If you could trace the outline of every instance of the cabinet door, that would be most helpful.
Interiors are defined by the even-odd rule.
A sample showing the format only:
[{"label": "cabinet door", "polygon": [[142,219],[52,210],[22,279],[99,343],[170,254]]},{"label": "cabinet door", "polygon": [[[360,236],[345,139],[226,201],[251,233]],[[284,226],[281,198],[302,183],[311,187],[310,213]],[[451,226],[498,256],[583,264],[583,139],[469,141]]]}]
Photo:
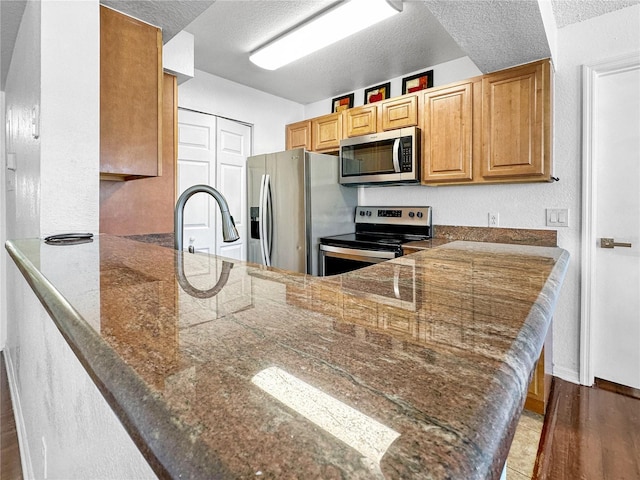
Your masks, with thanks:
[{"label": "cabinet door", "polygon": [[441,89],[424,94],[424,103],[422,169],[424,183],[472,180],[473,128],[473,84],[472,82]]},{"label": "cabinet door", "polygon": [[410,96],[405,96],[382,102],[382,131],[418,125],[418,99],[415,94]]},{"label": "cabinet door", "polygon": [[550,89],[549,62],[543,61],[484,76],[482,85],[483,95],[482,114],[483,136],[483,155],[481,167],[481,173],[484,178],[516,177],[550,177]]},{"label": "cabinet door", "polygon": [[352,137],[370,134],[377,132],[377,109],[376,105],[368,105],[349,109],[344,112],[346,127],[346,137]]},{"label": "cabinet door", "polygon": [[162,41],[160,29],[107,8],[100,6],[101,29],[100,34],[100,170],[102,179],[122,180],[134,178],[161,175],[162,154]]},{"label": "cabinet door", "polygon": [[311,120],[312,128],[312,151],[337,151],[339,148],[339,143],[342,138],[342,117],[341,113],[335,113],[316,118]]},{"label": "cabinet door", "polygon": [[545,373],[545,369],[544,346],[537,363],[528,388],[527,395],[524,408],[535,413],[544,414],[546,409],[546,405],[548,397],[550,385],[547,385]]},{"label": "cabinet door", "polygon": [[311,132],[311,120],[305,120],[297,123],[286,125],[286,149],[303,148],[310,150],[312,149]]}]

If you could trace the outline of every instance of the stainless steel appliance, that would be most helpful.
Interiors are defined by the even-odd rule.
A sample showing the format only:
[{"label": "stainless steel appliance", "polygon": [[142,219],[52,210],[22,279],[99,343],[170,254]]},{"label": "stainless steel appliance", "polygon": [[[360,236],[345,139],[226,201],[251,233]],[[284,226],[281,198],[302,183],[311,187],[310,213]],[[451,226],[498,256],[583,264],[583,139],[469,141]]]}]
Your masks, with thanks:
[{"label": "stainless steel appliance", "polygon": [[340,183],[344,185],[409,184],[420,182],[420,129],[416,127],[410,127],[390,131],[345,139],[340,142]]},{"label": "stainless steel appliance", "polygon": [[343,187],[338,182],[338,157],[308,152],[303,149],[297,149],[276,153],[249,157],[247,166],[250,231],[248,242],[248,261],[318,276],[318,246],[320,237],[338,233],[352,232],[354,211],[357,201],[357,190]]},{"label": "stainless steel appliance", "polygon": [[320,275],[325,276],[348,272],[359,268],[401,256],[403,244],[412,241],[431,239],[432,233],[432,210],[430,206],[414,207],[364,207],[360,206],[356,208],[355,233],[337,235],[320,238]]}]

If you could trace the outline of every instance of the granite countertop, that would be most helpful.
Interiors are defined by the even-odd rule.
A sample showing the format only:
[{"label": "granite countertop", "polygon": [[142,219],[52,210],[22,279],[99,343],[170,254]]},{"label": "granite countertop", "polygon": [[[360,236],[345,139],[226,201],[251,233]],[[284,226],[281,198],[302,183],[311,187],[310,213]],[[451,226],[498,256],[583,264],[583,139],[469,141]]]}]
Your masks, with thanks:
[{"label": "granite countertop", "polygon": [[563,249],[457,241],[342,275],[318,278],[203,254],[182,254],[171,249],[102,234],[91,243],[69,246],[49,246],[36,239],[7,241],[7,249],[45,307],[156,473],[161,477],[184,478],[499,478],[524,401],[534,364],[540,353],[570,256]]}]

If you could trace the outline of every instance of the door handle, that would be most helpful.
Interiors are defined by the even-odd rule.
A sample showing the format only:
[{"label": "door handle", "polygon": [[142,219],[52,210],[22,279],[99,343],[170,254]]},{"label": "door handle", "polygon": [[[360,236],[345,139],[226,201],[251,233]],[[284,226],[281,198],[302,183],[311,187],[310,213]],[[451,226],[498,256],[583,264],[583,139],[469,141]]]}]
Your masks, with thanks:
[{"label": "door handle", "polygon": [[394,170],[397,174],[401,172],[400,165],[400,140],[401,139],[397,138],[394,141],[393,148],[392,146],[393,151],[392,156]]},{"label": "door handle", "polygon": [[632,243],[617,242],[612,238],[606,238],[602,237],[600,243],[600,247],[603,248],[625,247],[632,247]]}]

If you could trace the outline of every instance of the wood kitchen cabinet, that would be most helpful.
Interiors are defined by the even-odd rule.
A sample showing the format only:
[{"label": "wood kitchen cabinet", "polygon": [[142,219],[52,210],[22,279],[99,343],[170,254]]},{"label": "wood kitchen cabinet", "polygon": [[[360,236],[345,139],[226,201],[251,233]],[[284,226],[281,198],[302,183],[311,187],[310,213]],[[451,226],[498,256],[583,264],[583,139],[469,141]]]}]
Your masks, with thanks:
[{"label": "wood kitchen cabinet", "polygon": [[551,182],[551,77],[549,59],[522,66],[474,78],[464,82],[428,90],[423,95],[422,127],[423,133],[421,183],[433,185],[532,182]]},{"label": "wood kitchen cabinet", "polygon": [[542,61],[482,76],[482,147],[481,176],[486,179],[499,179],[524,177],[530,179],[538,177],[542,180],[550,180],[551,152],[551,138],[550,134],[551,114],[550,61]]},{"label": "wood kitchen cabinet", "polygon": [[383,101],[380,106],[382,119],[380,131],[384,131],[413,126],[418,126],[418,96],[413,94],[399,97]]},{"label": "wood kitchen cabinet", "polygon": [[376,133],[378,124],[377,120],[378,114],[378,110],[376,105],[366,105],[349,109],[344,112],[345,131],[345,137],[353,137]]},{"label": "wood kitchen cabinet", "polygon": [[[528,390],[524,408],[530,411],[544,415],[547,407],[551,388],[552,374],[552,368],[550,359],[550,355],[545,355],[546,343],[542,351],[535,368]],[[550,325],[549,330],[553,329]]]},{"label": "wood kitchen cabinet", "polygon": [[162,175],[162,35],[160,29],[105,7],[100,6],[100,135],[100,175],[102,180],[123,180]]},{"label": "wood kitchen cabinet", "polygon": [[334,113],[315,118],[311,120],[311,127],[312,150],[318,152],[338,151],[339,147],[339,143],[342,138],[343,126],[343,118],[341,113]]},{"label": "wood kitchen cabinet", "polygon": [[420,126],[422,130],[421,159],[421,183],[427,185],[483,184],[529,182],[548,182],[552,180],[551,121],[552,117],[551,86],[551,62],[547,59],[428,90],[415,94],[409,94],[292,124],[286,127],[287,147],[304,146],[312,151],[327,152],[338,151],[340,139],[412,126]]},{"label": "wood kitchen cabinet", "polygon": [[304,148],[307,150],[312,150],[312,133],[311,120],[306,120],[292,124],[286,125],[286,149]]},{"label": "wood kitchen cabinet", "polygon": [[461,182],[473,180],[474,134],[473,130],[474,98],[474,91],[481,86],[479,82],[465,82],[456,85],[433,89],[429,89],[423,96],[423,111],[424,115],[422,127],[423,144],[422,149],[422,179],[423,183]]}]

